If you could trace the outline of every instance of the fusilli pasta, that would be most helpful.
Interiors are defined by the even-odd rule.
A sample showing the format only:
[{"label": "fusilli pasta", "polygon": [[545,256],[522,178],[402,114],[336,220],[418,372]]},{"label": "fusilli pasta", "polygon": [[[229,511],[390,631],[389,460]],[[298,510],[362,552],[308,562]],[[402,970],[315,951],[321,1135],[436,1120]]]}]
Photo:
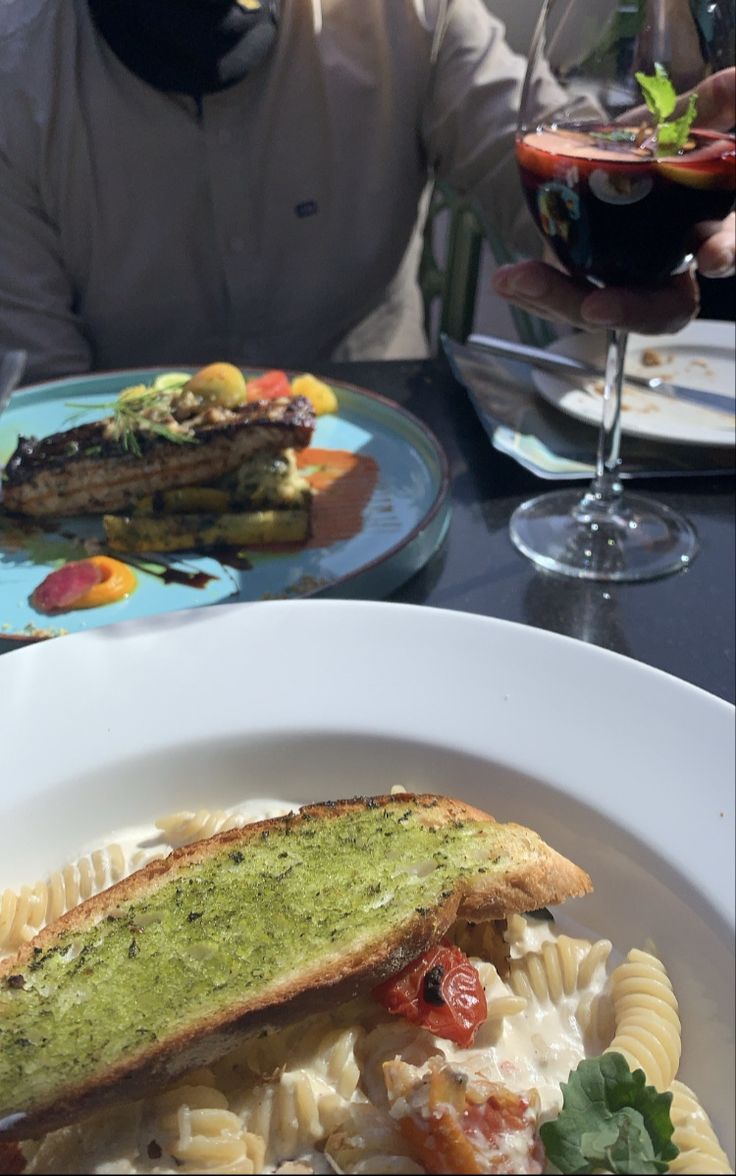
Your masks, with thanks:
[{"label": "fusilli pasta", "polygon": [[520,942],[526,932],[528,924],[527,920],[523,915],[517,914],[513,914],[508,917],[506,921],[506,928],[503,934],[503,938],[508,945],[512,947]]},{"label": "fusilli pasta", "polygon": [[608,992],[584,992],[576,1008],[575,1017],[582,1032],[586,1053],[590,1056],[595,1056],[602,1052],[615,1034],[615,1016],[612,998]]},{"label": "fusilli pasta", "polygon": [[174,848],[213,836],[221,832],[242,827],[260,820],[285,814],[291,810],[287,804],[270,804],[265,812],[257,814],[215,809],[184,810],[170,813],[156,820],[155,824],[170,844]]},{"label": "fusilli pasta", "polygon": [[339,1171],[351,1174],[398,1176],[421,1176],[426,1170],[411,1158],[409,1146],[390,1116],[367,1103],[359,1103],[352,1106],[347,1120],[327,1139],[325,1151]]},{"label": "fusilli pasta", "polygon": [[663,1091],[669,1088],[677,1072],[681,1050],[681,1029],[676,998],[663,964],[654,956],[633,948],[624,962],[612,972],[611,987],[615,1014],[616,1032],[608,1050],[623,1054],[631,1068],[643,1070],[648,1083]]},{"label": "fusilli pasta", "polygon": [[679,1155],[669,1165],[670,1172],[686,1176],[709,1176],[713,1174],[732,1174],[733,1170],[717,1138],[709,1118],[693,1092],[682,1082],[674,1081],[671,1087],[672,1095],[671,1116],[674,1127],[673,1142],[679,1149]]},{"label": "fusilli pasta", "polygon": [[265,1141],[244,1130],[241,1119],[229,1109],[227,1096],[217,1088],[214,1073],[206,1069],[188,1074],[186,1084],[170,1088],[153,1101],[151,1130],[153,1138],[163,1152],[172,1158],[178,1170],[184,1173],[226,1173],[230,1172],[253,1173],[262,1169],[265,1152]]},{"label": "fusilli pasta", "polygon": [[256,1173],[262,1171],[265,1158],[266,1144],[262,1138],[243,1130],[240,1118],[228,1109],[213,1107],[192,1108],[183,1103],[176,1113],[177,1134],[169,1149],[182,1173]]},{"label": "fusilli pasta", "polygon": [[487,1007],[486,1023],[478,1029],[475,1040],[475,1048],[483,1048],[494,1043],[501,1030],[503,1021],[507,1018],[517,1016],[525,1012],[528,1006],[528,1000],[511,992],[502,981],[494,964],[473,957],[471,961],[478,972],[485,992]]},{"label": "fusilli pasta", "polygon": [[[291,1157],[325,1139],[345,1119],[350,1101],[356,1093],[361,1073],[355,1055],[355,1047],[363,1031],[357,1027],[328,1032],[315,1045],[302,1040],[302,1048],[266,1082],[260,1082],[231,1096],[231,1107],[237,1111],[248,1130],[266,1140],[266,1162],[272,1162]],[[299,1051],[309,1058],[308,1068],[299,1066]]]},{"label": "fusilli pasta", "polygon": [[539,952],[530,952],[511,960],[509,967],[509,985],[515,994],[528,1000],[557,1003],[565,996],[570,996],[579,989],[589,985],[597,969],[604,967],[611,950],[611,943],[604,939],[591,944],[587,941],[561,935],[556,939],[543,943]]},{"label": "fusilli pasta", "polygon": [[365,1036],[359,1047],[358,1054],[361,1069],[363,1089],[373,1105],[382,1109],[387,1108],[387,1099],[383,1068],[384,1063],[398,1057],[417,1066],[424,1065],[430,1057],[440,1055],[440,1050],[431,1034],[410,1024],[401,1018],[395,1018],[389,1022],[381,1023]]},{"label": "fusilli pasta", "polygon": [[230,829],[240,828],[254,820],[240,813],[229,813],[221,809],[213,810],[202,809],[195,811],[182,811],[169,814],[157,820],[156,825],[173,847],[180,847]]},{"label": "fusilli pasta", "polygon": [[88,898],[92,897],[124,877],[129,869],[120,844],[114,843],[82,857],[51,875],[46,881],[39,881],[33,886],[22,886],[19,893],[7,888],[0,898],[0,951],[15,950],[36,935],[38,931]]}]

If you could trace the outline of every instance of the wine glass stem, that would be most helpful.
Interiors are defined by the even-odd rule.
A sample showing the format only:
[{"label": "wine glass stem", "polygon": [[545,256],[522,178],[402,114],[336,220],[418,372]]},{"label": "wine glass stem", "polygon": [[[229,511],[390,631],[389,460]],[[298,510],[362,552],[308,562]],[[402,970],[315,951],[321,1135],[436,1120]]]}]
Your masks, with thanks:
[{"label": "wine glass stem", "polygon": [[613,505],[621,496],[622,488],[618,473],[620,449],[622,396],[625,357],[628,335],[626,331],[614,329],[607,332],[607,349],[602,419],[599,432],[595,479],[590,490],[603,505]]}]

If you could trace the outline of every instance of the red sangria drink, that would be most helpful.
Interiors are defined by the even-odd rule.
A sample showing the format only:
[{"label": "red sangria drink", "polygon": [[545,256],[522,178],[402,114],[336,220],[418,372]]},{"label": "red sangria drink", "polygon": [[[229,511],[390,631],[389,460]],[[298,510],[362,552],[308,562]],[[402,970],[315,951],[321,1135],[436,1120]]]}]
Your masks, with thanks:
[{"label": "red sangria drink", "polygon": [[[624,305],[636,306],[635,288],[645,292],[642,301],[666,307],[675,287],[670,278],[697,255],[697,226],[722,220],[733,206],[735,193],[736,7],[732,1],[652,0],[543,0],[529,52],[517,123],[516,148],[520,177],[531,214],[545,242],[572,277],[595,286],[632,290]],[[586,488],[549,491],[521,503],[512,514],[508,530],[516,548],[543,570],[591,581],[646,581],[683,570],[698,553],[698,538],[690,521],[661,501],[627,490],[620,474],[621,435],[627,430],[621,407],[628,334],[624,326],[609,326],[601,334],[600,345],[605,354],[605,375],[593,478]]]},{"label": "red sangria drink", "polygon": [[731,135],[692,128],[683,147],[673,155],[659,151],[651,128],[629,128],[614,124],[545,125],[519,136],[516,149],[521,178],[530,210],[544,237],[566,269],[573,275],[590,278],[603,285],[656,286],[676,270],[690,252],[692,227],[699,222],[724,217],[733,206],[736,183],[736,141]]}]

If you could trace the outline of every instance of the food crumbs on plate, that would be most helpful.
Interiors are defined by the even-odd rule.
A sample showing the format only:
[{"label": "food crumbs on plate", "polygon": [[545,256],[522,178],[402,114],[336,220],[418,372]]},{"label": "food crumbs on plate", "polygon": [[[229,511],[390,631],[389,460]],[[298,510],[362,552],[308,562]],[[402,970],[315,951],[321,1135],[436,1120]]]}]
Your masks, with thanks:
[{"label": "food crumbs on plate", "polygon": [[323,577],[316,577],[305,573],[293,583],[277,593],[265,592],[258,599],[263,600],[288,599],[311,595],[328,586],[332,581]]},{"label": "food crumbs on plate", "polygon": [[[647,400],[646,395],[631,385],[624,382],[622,394],[621,413],[633,411],[639,415],[644,415],[658,411],[658,405],[655,398]],[[605,390],[605,382],[600,380],[586,385],[587,389],[599,397],[603,397]],[[627,401],[626,397],[634,397],[634,403]]]},{"label": "food crumbs on plate", "polygon": [[647,348],[642,351],[641,362],[644,366],[659,366],[664,362],[664,358],[660,352],[654,348]]},{"label": "food crumbs on plate", "polygon": [[47,576],[32,593],[31,604],[40,611],[46,613],[57,613],[72,610],[98,607],[120,601],[128,597],[137,586],[137,578],[131,568],[123,562],[105,555],[96,555],[84,560],[67,563]]},{"label": "food crumbs on plate", "polygon": [[714,370],[708,361],[702,358],[694,358],[689,361],[687,368],[696,368],[701,369],[703,373],[711,377],[715,376]]},{"label": "food crumbs on plate", "polygon": [[65,628],[43,628],[36,626],[30,622],[24,626],[20,634],[24,638],[28,638],[32,640],[45,640],[67,635],[70,631]]}]

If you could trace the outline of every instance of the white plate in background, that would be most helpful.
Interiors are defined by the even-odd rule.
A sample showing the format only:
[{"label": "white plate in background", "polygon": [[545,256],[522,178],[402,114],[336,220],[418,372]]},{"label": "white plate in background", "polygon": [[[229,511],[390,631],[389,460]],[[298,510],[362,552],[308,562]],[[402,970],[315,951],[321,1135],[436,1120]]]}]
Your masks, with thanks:
[{"label": "white plate in background", "polygon": [[[657,376],[672,382],[704,390],[715,391],[736,398],[736,367],[733,323],[722,321],[696,319],[676,335],[656,336],[630,335],[627,351],[626,372],[651,378]],[[732,447],[736,444],[734,416],[627,385],[624,390],[622,405],[622,433],[644,438],[696,445]],[[553,375],[535,369],[533,377],[536,388],[549,403],[572,417],[598,427],[601,419],[602,399],[594,390],[601,382],[594,380],[577,381],[574,377]],[[606,339],[604,331],[569,335],[554,341],[548,350],[604,366]],[[646,351],[658,353],[662,364],[645,364],[642,359]]]},{"label": "white plate in background", "polygon": [[0,889],[35,881],[114,830],[179,809],[227,806],[250,796],[275,796],[295,802],[388,791],[391,785],[456,795],[498,816],[527,824],[592,874],[596,893],[561,907],[560,917],[612,939],[616,948],[652,946],[664,958],[680,1001],[684,1046],[681,1076],[700,1096],[733,1155],[734,708],[671,676],[597,647],[530,627],[456,612],[398,604],[314,600],[225,605],[113,626],[15,651],[0,659]]}]

